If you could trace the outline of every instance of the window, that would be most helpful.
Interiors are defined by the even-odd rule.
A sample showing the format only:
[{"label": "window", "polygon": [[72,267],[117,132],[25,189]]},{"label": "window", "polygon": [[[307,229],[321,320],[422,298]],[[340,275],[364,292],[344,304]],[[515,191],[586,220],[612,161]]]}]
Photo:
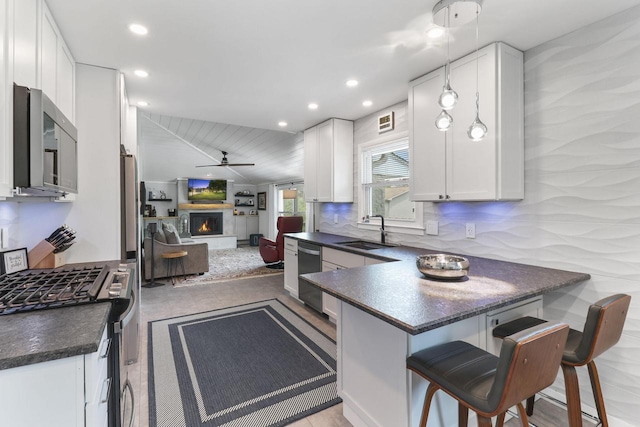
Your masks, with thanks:
[{"label": "window", "polygon": [[303,217],[303,230],[306,230],[306,206],[304,194],[304,186],[301,184],[294,186],[287,186],[279,185],[277,194],[278,200],[278,216],[290,216],[294,215]]},{"label": "window", "polygon": [[422,204],[412,202],[409,197],[409,154],[408,139],[404,138],[390,142],[364,145],[361,149],[361,190],[360,217],[365,219],[361,222],[366,223],[366,216],[382,215],[385,219],[385,223],[391,226],[417,228],[422,228]]}]

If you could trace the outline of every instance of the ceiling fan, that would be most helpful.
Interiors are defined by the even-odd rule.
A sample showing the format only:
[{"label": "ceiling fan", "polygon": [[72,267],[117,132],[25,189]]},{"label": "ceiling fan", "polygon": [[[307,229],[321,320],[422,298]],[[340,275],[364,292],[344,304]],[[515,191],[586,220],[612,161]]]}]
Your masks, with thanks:
[{"label": "ceiling fan", "polygon": [[223,154],[223,157],[220,163],[221,164],[205,165],[198,165],[194,167],[203,167],[222,166],[255,166],[255,164],[253,163],[230,163],[226,157],[228,153],[229,152],[223,151],[220,152]]}]

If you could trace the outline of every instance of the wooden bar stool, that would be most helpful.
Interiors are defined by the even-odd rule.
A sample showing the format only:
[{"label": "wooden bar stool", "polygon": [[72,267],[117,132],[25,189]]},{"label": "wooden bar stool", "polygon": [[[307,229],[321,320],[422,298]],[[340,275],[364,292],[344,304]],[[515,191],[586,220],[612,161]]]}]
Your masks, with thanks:
[{"label": "wooden bar stool", "polygon": [[[183,275],[183,280],[186,276],[185,269],[183,259],[188,255],[188,251],[177,251],[175,252],[168,252],[161,254],[162,258],[166,260],[168,264],[167,267],[167,271],[172,280],[172,284],[175,284],[175,277],[177,274],[177,267],[178,261],[182,267]],[[172,271],[172,266],[173,268],[173,274]]]},{"label": "wooden bar stool", "polygon": [[496,427],[502,427],[507,409],[517,405],[523,427],[528,427],[528,420],[521,401],[552,384],[556,378],[569,329],[568,325],[561,323],[546,323],[523,331],[504,339],[499,357],[462,341],[447,343],[416,352],[407,359],[407,368],[429,381],[420,423],[420,427],[426,427],[432,397],[437,390],[442,390],[458,401],[459,426],[467,426],[469,408],[478,414],[478,427],[492,427],[491,416],[498,416]]},{"label": "wooden bar stool", "polygon": [[[631,297],[625,294],[616,294],[600,300],[590,306],[587,315],[583,332],[570,329],[561,364],[565,383],[569,426],[574,427],[582,426],[579,385],[575,367],[587,365],[594,398],[598,415],[603,427],[609,427],[597,369],[594,359],[617,343],[620,338],[630,303]],[[544,324],[545,320],[533,317],[523,317],[496,327],[493,331],[493,336],[499,338],[505,338],[533,324]],[[530,417],[533,413],[534,395],[527,399],[527,413]]]}]

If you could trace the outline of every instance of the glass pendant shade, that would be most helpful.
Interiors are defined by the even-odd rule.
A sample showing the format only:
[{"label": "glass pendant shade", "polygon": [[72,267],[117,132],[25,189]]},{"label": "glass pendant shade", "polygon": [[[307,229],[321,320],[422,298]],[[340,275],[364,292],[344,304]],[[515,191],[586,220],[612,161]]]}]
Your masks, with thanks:
[{"label": "glass pendant shade", "polygon": [[446,131],[450,128],[453,121],[453,120],[452,116],[447,113],[447,112],[443,110],[437,117],[435,123],[437,129],[441,131]]},{"label": "glass pendant shade", "polygon": [[449,110],[455,107],[457,103],[458,99],[458,95],[450,86],[448,79],[447,80],[447,84],[443,87],[443,91],[439,98],[438,103],[441,108],[445,110]]},{"label": "glass pendant shade", "polygon": [[483,139],[487,134],[488,130],[486,126],[480,119],[477,114],[476,117],[468,129],[467,133],[469,137],[472,141],[479,141]]}]

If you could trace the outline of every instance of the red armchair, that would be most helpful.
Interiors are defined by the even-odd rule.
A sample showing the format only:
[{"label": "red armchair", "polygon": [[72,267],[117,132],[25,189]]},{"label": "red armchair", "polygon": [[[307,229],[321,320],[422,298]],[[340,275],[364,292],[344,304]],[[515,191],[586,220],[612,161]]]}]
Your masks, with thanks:
[{"label": "red armchair", "polygon": [[293,233],[302,231],[303,223],[303,218],[300,216],[280,216],[277,220],[277,225],[278,233],[275,242],[263,237],[259,238],[259,252],[266,264],[271,264],[282,265],[282,261],[284,260],[284,233]]}]

